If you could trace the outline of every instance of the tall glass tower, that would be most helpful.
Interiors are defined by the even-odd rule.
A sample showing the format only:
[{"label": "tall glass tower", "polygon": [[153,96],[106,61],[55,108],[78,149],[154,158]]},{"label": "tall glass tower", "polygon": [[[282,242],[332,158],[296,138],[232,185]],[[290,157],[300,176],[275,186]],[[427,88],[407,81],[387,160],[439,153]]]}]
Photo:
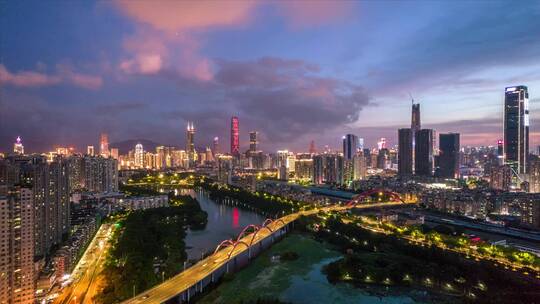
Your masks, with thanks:
[{"label": "tall glass tower", "polygon": [[516,174],[527,174],[529,146],[529,119],[528,90],[526,86],[515,86],[505,88],[504,119],[504,149],[505,163],[509,165]]},{"label": "tall glass tower", "polygon": [[348,134],[344,136],[343,137],[343,154],[345,159],[348,160],[352,160],[353,158],[356,154],[358,150],[359,146],[358,142],[359,140],[357,136],[352,134]]}]

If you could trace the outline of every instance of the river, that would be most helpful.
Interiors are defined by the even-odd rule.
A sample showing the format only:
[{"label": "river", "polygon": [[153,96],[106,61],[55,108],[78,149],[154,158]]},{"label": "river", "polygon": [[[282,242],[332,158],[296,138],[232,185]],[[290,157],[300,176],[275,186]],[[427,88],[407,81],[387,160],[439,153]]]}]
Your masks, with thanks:
[{"label": "river", "polygon": [[[230,303],[240,300],[252,300],[260,296],[274,298],[293,303],[337,303],[341,304],[358,303],[421,303],[426,299],[418,300],[418,291],[394,288],[387,287],[381,294],[379,288],[356,288],[347,284],[341,284],[333,285],[327,282],[325,275],[321,271],[322,267],[333,260],[340,258],[341,254],[308,238],[297,235],[293,235],[274,245],[268,252],[264,253],[249,266],[238,273],[233,281],[222,284],[201,299],[201,303]],[[188,231],[186,239],[188,258],[195,260],[199,259],[202,253],[214,251],[217,245],[223,240],[236,237],[239,232],[246,226],[250,224],[260,225],[264,221],[264,217],[252,212],[240,209],[232,205],[218,204],[211,200],[204,191],[184,190],[177,190],[183,194],[189,194],[198,200],[202,209],[208,213],[208,222],[206,228],[202,230]],[[270,261],[270,256],[284,250],[293,250],[299,252],[301,256],[299,260],[286,264],[275,264]]]},{"label": "river", "polygon": [[218,244],[224,240],[234,238],[240,233],[243,228],[250,224],[261,225],[265,218],[253,212],[242,210],[236,207],[216,203],[209,198],[207,193],[203,191],[187,190],[182,190],[182,194],[188,194],[196,198],[199,202],[202,209],[208,213],[208,222],[204,230],[192,230],[188,231],[185,241],[187,248],[188,259],[200,259],[202,253],[213,252]]}]

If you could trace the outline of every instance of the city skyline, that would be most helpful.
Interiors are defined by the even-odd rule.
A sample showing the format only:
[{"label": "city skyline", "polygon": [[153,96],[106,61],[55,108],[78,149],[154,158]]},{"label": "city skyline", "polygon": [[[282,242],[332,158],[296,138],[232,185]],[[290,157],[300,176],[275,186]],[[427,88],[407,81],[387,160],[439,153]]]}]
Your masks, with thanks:
[{"label": "city skyline", "polygon": [[[508,13],[505,2],[465,4],[416,2],[404,4],[340,2],[329,9],[328,3],[320,2],[308,7],[300,2],[290,1],[282,4],[274,2],[243,2],[210,6],[176,7],[160,6],[155,15],[148,14],[143,3],[64,3],[61,10],[35,2],[3,3],[2,34],[2,59],[0,63],[1,109],[0,130],[0,151],[10,151],[16,137],[21,136],[28,152],[42,152],[60,146],[74,145],[81,152],[89,145],[99,146],[95,134],[108,133],[112,142],[133,139],[147,139],[166,145],[183,146],[185,141],[183,129],[189,120],[198,125],[198,141],[201,146],[210,146],[214,137],[228,139],[227,122],[232,115],[242,119],[240,146],[246,150],[249,131],[256,130],[263,150],[305,150],[312,139],[320,147],[327,145],[339,149],[341,135],[352,134],[364,139],[367,146],[373,147],[380,137],[387,138],[390,146],[397,144],[396,129],[408,126],[410,117],[402,114],[410,107],[411,96],[422,105],[422,126],[443,133],[460,132],[462,145],[494,145],[502,136],[504,87],[524,85],[530,89],[530,150],[540,144],[538,127],[540,78],[537,60],[540,44],[537,40],[540,10],[536,2],[526,2]],[[197,18],[171,18],[170,12],[189,14],[193,13]],[[230,15],[215,14],[226,8]],[[392,32],[397,28],[401,30],[399,37]],[[334,45],[331,50],[322,45]]]}]

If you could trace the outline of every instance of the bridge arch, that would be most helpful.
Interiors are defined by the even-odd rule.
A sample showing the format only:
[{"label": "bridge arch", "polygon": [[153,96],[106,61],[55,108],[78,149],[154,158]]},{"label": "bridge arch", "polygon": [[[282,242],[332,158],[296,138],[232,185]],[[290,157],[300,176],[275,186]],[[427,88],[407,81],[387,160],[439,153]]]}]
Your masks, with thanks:
[{"label": "bridge arch", "polygon": [[245,247],[249,249],[250,247],[246,242],[242,241],[238,241],[234,243],[234,245],[231,250],[228,254],[227,258],[230,259],[230,257],[234,251],[237,246],[241,244],[247,246]]},{"label": "bridge arch", "polygon": [[380,188],[376,188],[374,189],[369,190],[362,192],[362,193],[355,196],[349,201],[347,202],[346,206],[348,207],[352,207],[357,204],[361,201],[367,198],[376,193],[383,194],[389,196],[392,201],[405,203],[398,193],[384,189]]},{"label": "bridge arch", "polygon": [[220,249],[225,248],[231,246],[232,246],[236,243],[229,239],[221,242],[216,248],[214,252],[214,254],[218,252]]},{"label": "bridge arch", "polygon": [[245,233],[250,229],[253,229],[255,233],[257,231],[261,228],[261,227],[257,225],[251,224],[247,226],[237,235],[236,242],[240,241],[241,238],[244,237]]},{"label": "bridge arch", "polygon": [[258,230],[253,233],[249,244],[250,246],[252,245],[254,240],[256,236],[261,230],[266,229],[270,232],[271,235],[273,232],[270,228],[266,226],[263,226],[258,229]]}]

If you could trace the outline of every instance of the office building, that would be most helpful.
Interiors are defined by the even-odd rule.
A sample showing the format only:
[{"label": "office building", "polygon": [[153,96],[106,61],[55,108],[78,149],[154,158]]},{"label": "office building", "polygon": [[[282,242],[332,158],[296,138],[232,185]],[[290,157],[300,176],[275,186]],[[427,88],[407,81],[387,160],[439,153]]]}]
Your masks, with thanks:
[{"label": "office building", "polygon": [[240,153],[239,132],[239,121],[238,117],[233,116],[231,119],[230,140],[230,152],[233,157],[238,158],[239,158]]},{"label": "office building", "polygon": [[100,154],[101,156],[106,158],[109,157],[109,152],[110,154],[109,147],[109,143],[108,134],[106,133],[101,133],[100,138]]},{"label": "office building", "polygon": [[95,156],[95,150],[93,145],[89,145],[88,147],[87,145],[87,152],[86,154],[90,156]]},{"label": "office building", "polygon": [[529,101],[528,90],[526,86],[516,86],[514,87],[507,87],[505,90],[504,113],[504,145],[505,163],[511,167],[515,174],[527,174],[529,147]]},{"label": "office building", "polygon": [[456,133],[450,133],[446,134],[439,134],[439,173],[440,177],[446,178],[450,178],[454,179],[459,177],[459,162],[460,140],[460,135]]},{"label": "office building", "polygon": [[249,151],[252,152],[256,152],[258,149],[258,133],[257,131],[253,131],[249,133],[250,141]]},{"label": "office building", "polygon": [[24,153],[24,146],[22,145],[22,141],[20,137],[17,137],[16,142],[15,141],[13,151],[16,155],[17,154],[23,155]]},{"label": "office building", "polygon": [[415,159],[414,163],[415,171],[415,175],[422,176],[432,176],[434,167],[433,148],[433,129],[422,129],[416,132],[415,140],[416,142],[414,146],[415,152]]},{"label": "office building", "polygon": [[142,144],[140,143],[138,143],[135,147],[134,160],[135,166],[138,168],[144,168],[144,149]]},{"label": "office building", "polygon": [[34,256],[34,208],[33,193],[30,188],[22,187],[11,187],[6,196],[0,196],[0,303],[21,304],[34,304],[35,283]]},{"label": "office building", "polygon": [[195,133],[196,131],[193,122],[188,122],[186,132],[186,151],[188,155],[189,165],[191,166],[194,164],[196,156],[194,139],[195,139]]},{"label": "office building", "polygon": [[343,137],[343,156],[345,160],[351,161],[356,154],[359,148],[359,140],[357,136],[352,134],[348,134],[344,136]]},{"label": "office building", "polygon": [[214,155],[215,158],[217,154],[220,154],[219,145],[219,137],[214,137],[213,142],[213,146],[212,150]]},{"label": "office building", "polygon": [[408,128],[403,128],[398,130],[398,174],[401,176],[411,176],[413,173],[413,151],[412,138],[413,140],[412,130]]}]

